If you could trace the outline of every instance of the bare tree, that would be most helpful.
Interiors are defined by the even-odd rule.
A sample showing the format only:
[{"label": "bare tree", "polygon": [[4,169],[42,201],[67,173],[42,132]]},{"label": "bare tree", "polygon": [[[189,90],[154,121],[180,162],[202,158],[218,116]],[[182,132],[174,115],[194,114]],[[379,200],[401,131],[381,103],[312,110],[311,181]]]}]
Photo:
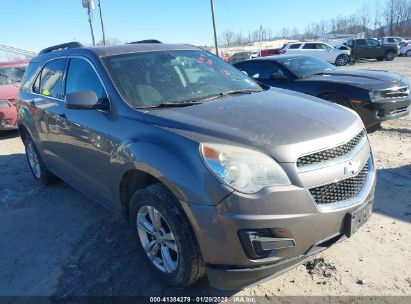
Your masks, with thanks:
[{"label": "bare tree", "polygon": [[381,4],[381,0],[375,0],[373,8],[374,8],[373,13],[373,27],[374,35],[375,37],[379,36],[378,30],[381,26],[381,17],[382,13],[383,13]]},{"label": "bare tree", "polygon": [[235,35],[232,31],[228,30],[227,30],[222,33],[222,39],[226,44],[227,47],[229,47],[231,43],[232,42],[233,42]]},{"label": "bare tree", "polygon": [[243,43],[243,35],[241,31],[237,33],[236,34],[236,38],[235,36],[236,44],[238,45],[242,45]]},{"label": "bare tree", "polygon": [[364,0],[362,7],[358,10],[357,15],[357,20],[359,24],[361,26],[361,30],[364,34],[366,38],[368,35],[368,27],[371,21],[371,14],[369,2]]}]

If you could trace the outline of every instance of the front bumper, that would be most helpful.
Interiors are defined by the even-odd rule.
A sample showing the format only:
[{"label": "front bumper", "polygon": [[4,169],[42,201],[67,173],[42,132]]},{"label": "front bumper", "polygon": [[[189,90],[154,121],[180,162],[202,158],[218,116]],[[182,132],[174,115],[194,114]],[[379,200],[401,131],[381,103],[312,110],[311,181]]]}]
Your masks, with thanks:
[{"label": "front bumper", "polygon": [[406,116],[409,114],[410,110],[411,99],[404,99],[402,100],[392,100],[375,102],[371,102],[367,104],[363,107],[356,110],[362,119],[366,127],[369,127],[383,121],[388,120],[394,119]]},{"label": "front bumper", "polygon": [[[333,208],[322,208],[316,204],[306,188],[295,185],[300,183],[296,180],[292,185],[274,189],[264,189],[257,194],[247,195],[235,192],[231,194],[217,206],[193,205],[188,208],[190,213],[189,217],[194,220],[193,226],[206,264],[209,281],[214,287],[222,289],[240,289],[264,280],[272,278],[302,263],[313,255],[329,247],[333,244],[352,234],[347,231],[347,215],[373,202],[376,179],[372,156],[369,160],[371,167],[366,182],[360,193],[348,204],[343,204]],[[272,237],[279,240],[284,244],[284,240],[293,240],[293,246],[280,246],[266,256],[255,258],[251,256],[240,236],[242,231],[258,231],[269,230]],[[318,173],[304,172],[301,176]],[[363,150],[364,154],[369,153],[368,150]]]}]

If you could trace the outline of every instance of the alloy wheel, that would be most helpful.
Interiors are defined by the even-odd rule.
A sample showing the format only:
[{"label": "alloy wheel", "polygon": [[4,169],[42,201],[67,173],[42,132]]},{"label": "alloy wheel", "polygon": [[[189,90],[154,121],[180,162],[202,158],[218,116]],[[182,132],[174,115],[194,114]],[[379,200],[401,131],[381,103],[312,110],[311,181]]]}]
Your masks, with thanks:
[{"label": "alloy wheel", "polygon": [[41,176],[41,170],[39,160],[33,145],[31,142],[28,142],[27,145],[27,156],[29,163],[30,166],[36,178],[40,178]]},{"label": "alloy wheel", "polygon": [[161,271],[165,273],[171,273],[176,270],[178,262],[178,250],[174,235],[170,227],[162,214],[155,208],[151,206],[142,206],[138,212],[136,222],[139,238],[144,250],[148,257],[154,265],[156,267]]},{"label": "alloy wheel", "polygon": [[348,57],[346,56],[339,56],[337,59],[337,64],[340,66],[345,66],[348,62]]}]

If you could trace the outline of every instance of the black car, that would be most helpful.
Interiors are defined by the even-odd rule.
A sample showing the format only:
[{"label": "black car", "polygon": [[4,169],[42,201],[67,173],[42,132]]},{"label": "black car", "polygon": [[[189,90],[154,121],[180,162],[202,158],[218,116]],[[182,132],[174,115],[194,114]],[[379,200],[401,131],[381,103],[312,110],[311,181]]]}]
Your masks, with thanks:
[{"label": "black car", "polygon": [[409,113],[410,97],[410,81],[400,75],[384,71],[352,70],[340,70],[328,63],[310,56],[296,55],[284,55],[273,57],[266,57],[240,62],[233,65],[259,82],[269,86],[296,91],[315,96],[345,106],[354,110],[360,115],[366,127],[370,127],[383,121],[405,116]]}]

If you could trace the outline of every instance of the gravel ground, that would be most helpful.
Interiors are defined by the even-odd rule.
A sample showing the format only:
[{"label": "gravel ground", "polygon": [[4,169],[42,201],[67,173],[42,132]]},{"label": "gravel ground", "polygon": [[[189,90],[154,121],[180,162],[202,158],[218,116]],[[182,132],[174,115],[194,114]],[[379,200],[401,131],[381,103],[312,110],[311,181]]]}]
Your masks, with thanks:
[{"label": "gravel ground", "polygon": [[[275,295],[411,295],[411,116],[397,120],[383,123],[381,129],[369,135],[378,169],[378,181],[374,213],[370,221],[350,239],[334,246],[311,261],[277,278],[255,287],[245,289],[234,294],[215,290],[204,280],[187,290],[177,290],[165,286],[154,277],[144,262],[144,257],[136,253],[136,244],[126,221],[88,199],[62,182],[51,188],[40,187],[33,178],[26,163],[23,146],[16,132],[0,134],[0,233],[0,295],[191,295],[263,295],[265,300]],[[400,73],[411,78],[411,58],[398,58],[392,62],[365,62],[344,68],[351,69],[364,69],[387,70]]]}]

